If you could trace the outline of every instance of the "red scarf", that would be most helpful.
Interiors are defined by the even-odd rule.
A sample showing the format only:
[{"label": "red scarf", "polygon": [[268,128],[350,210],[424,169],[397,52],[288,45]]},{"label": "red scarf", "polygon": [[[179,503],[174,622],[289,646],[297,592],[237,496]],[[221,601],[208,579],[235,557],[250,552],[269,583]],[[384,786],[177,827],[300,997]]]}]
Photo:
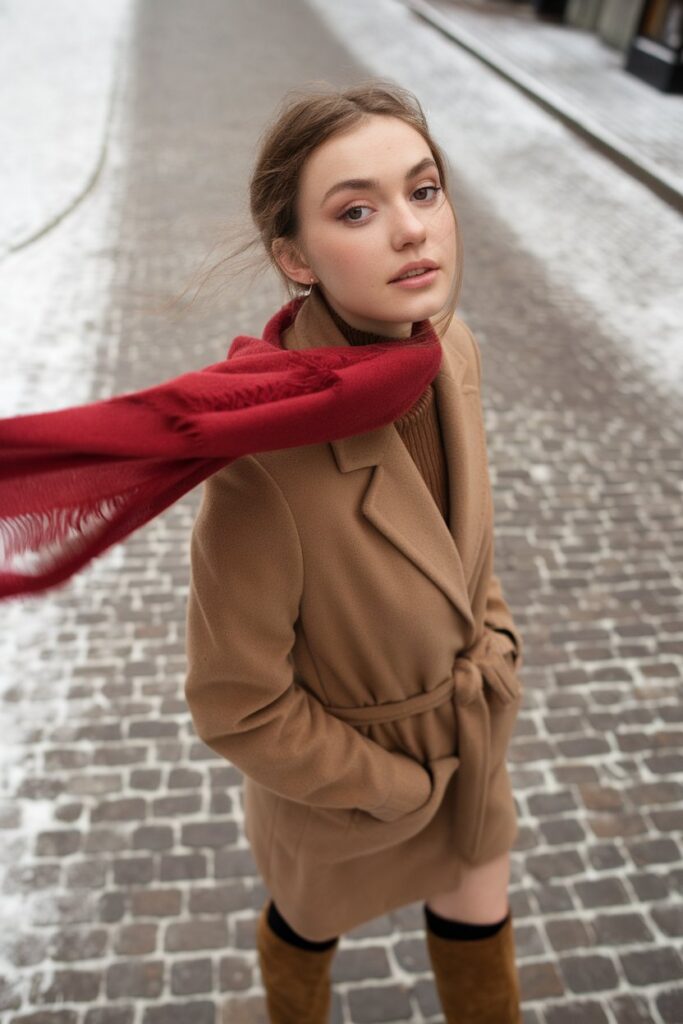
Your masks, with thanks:
[{"label": "red scarf", "polygon": [[235,337],[224,360],[139,391],[67,409],[0,419],[0,599],[41,591],[62,582],[102,552],[149,521],[206,478],[239,457],[263,451],[324,442],[372,430],[395,420],[409,409],[440,370],[441,342],[428,319],[414,325],[412,336],[359,346],[329,346],[290,351],[282,347],[282,334],[292,323],[305,298],[292,299],[268,320],[261,339],[242,335]]}]

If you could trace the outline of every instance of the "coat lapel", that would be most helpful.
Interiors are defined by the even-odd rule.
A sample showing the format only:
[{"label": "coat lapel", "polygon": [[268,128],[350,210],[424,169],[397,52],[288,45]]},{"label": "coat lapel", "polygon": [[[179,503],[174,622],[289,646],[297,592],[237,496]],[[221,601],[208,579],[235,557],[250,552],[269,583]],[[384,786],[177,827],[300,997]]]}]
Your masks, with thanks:
[{"label": "coat lapel", "polygon": [[[470,626],[474,624],[468,589],[468,584],[477,563],[485,520],[485,462],[486,448],[479,416],[471,413],[471,403],[478,400],[478,389],[462,384],[467,361],[454,346],[442,344],[442,363],[434,380],[435,398],[442,430],[447,463],[450,513],[448,523],[444,520],[419,471],[393,423],[370,431],[330,442],[340,472],[346,473],[368,468],[373,468],[361,504],[361,510],[366,519],[440,588]],[[329,315],[322,298],[314,288],[290,328],[285,333],[285,347],[291,349],[348,343]],[[472,439],[472,430],[480,434]]]}]

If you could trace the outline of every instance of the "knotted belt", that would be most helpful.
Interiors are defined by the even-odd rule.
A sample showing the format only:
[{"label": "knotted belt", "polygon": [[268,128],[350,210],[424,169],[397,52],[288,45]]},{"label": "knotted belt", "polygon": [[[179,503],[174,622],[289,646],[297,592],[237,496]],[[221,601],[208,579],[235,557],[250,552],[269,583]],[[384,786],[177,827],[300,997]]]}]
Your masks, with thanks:
[{"label": "knotted belt", "polygon": [[352,725],[362,725],[395,721],[433,709],[448,701],[453,701],[456,717],[460,764],[458,771],[458,792],[462,794],[462,817],[459,847],[468,856],[474,857],[480,841],[484,822],[491,766],[491,704],[483,688],[488,687],[502,705],[509,705],[521,695],[522,687],[513,667],[496,644],[496,632],[485,630],[477,642],[463,651],[455,658],[450,676],[432,689],[399,700],[361,706],[326,706],[326,710]]}]

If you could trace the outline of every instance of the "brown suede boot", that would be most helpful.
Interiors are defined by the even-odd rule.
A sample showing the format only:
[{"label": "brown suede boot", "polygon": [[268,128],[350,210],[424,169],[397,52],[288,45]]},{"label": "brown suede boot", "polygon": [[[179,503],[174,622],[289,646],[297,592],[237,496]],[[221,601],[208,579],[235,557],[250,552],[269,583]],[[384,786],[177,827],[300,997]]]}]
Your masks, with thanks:
[{"label": "brown suede boot", "polygon": [[506,922],[496,934],[482,939],[464,940],[441,937],[426,927],[425,935],[437,991],[447,1024],[522,1024],[519,985],[516,965],[512,917],[509,913]]},{"label": "brown suede boot", "polygon": [[266,1003],[271,1024],[327,1024],[331,1003],[330,967],[339,942],[327,950],[308,950],[294,946],[275,933],[267,921],[268,903],[261,911],[257,927],[257,949],[262,980],[266,995]]}]

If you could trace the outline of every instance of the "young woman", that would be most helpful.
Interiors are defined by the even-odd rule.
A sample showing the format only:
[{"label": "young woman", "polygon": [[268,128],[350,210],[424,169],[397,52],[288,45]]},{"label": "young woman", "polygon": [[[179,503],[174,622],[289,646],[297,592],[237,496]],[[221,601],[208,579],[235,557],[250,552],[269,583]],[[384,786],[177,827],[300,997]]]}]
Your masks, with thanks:
[{"label": "young woman", "polygon": [[481,361],[475,337],[455,312],[462,272],[460,235],[449,191],[446,162],[413,95],[389,81],[372,80],[355,87],[310,94],[287,102],[262,139],[251,184],[251,210],[265,249],[292,298],[266,325],[264,336],[288,351],[395,344],[436,329],[442,350],[439,370],[409,410],[382,427],[323,442],[247,454],[207,478],[191,541],[191,576],[187,614],[187,699],[199,737],[244,772],[245,832],[270,896],[259,917],[257,945],[270,1019],[278,1024],[323,1024],[330,1007],[330,965],[341,933],[418,898],[423,901],[428,950],[447,1023],[511,1024],[521,1020],[508,887],[510,850],[518,830],[505,756],[522,698],[522,643],[493,567],[493,511],[480,397]]}]

